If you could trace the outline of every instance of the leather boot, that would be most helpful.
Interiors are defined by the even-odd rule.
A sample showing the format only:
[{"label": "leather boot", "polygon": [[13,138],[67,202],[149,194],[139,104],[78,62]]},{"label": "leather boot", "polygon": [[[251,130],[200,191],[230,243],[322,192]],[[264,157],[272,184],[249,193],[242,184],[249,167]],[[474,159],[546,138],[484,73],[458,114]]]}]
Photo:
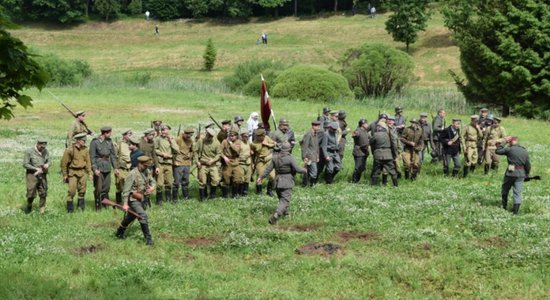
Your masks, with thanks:
[{"label": "leather boot", "polygon": [[148,196],[144,196],[143,205],[144,209],[150,208],[151,206],[151,200],[150,195],[146,195]]},{"label": "leather boot", "polygon": [[327,172],[325,174],[325,183],[328,184],[332,184],[333,180],[333,176],[335,175]]},{"label": "leather boot", "polygon": [[244,197],[248,196],[249,186],[249,184],[247,183],[243,183],[242,185],[242,189],[241,193],[243,197]]},{"label": "leather boot", "polygon": [[[120,192],[116,192],[115,195],[115,200],[117,204],[122,204],[122,193]],[[113,208],[115,208],[114,206]]]},{"label": "leather boot", "polygon": [[309,186],[308,178],[307,174],[304,174],[302,177],[302,187],[306,187]]},{"label": "leather boot", "polygon": [[[371,177],[371,181],[370,182],[371,186],[376,186],[377,184],[377,178],[375,177]],[[386,179],[387,181],[387,176]]]},{"label": "leather boot", "polygon": [[[216,191],[217,187],[213,186],[211,187],[210,188],[210,194],[209,199],[213,199],[217,197],[217,195]],[[205,189],[205,198],[206,196],[206,191]]]},{"label": "leather boot", "polygon": [[165,187],[164,192],[165,190],[165,198],[166,202],[174,202],[172,198],[172,194],[170,188]]},{"label": "leather boot", "polygon": [[172,187],[172,191],[171,198],[174,203],[176,203],[178,200],[178,196],[179,188],[177,187]]},{"label": "leather boot", "polygon": [[73,201],[67,201],[67,212],[69,213],[73,213],[74,211]]},{"label": "leather boot", "polygon": [[443,170],[444,176],[449,176],[449,170],[448,169],[445,169]]},{"label": "leather boot", "polygon": [[268,221],[270,223],[268,224],[275,225],[278,219],[278,217],[277,213],[275,213],[272,215],[271,216]]},{"label": "leather boot", "polygon": [[233,183],[231,187],[231,194],[233,199],[239,197],[239,184],[237,184]]},{"label": "leather boot", "polygon": [[317,184],[317,178],[310,177],[309,181],[310,185],[310,187],[311,187]]},{"label": "leather boot", "polygon": [[148,224],[144,224],[140,223],[142,231],[144,235],[145,240],[147,245],[152,246],[154,243],[152,239],[152,237],[149,230]]},{"label": "leather boot", "polygon": [[405,171],[405,179],[409,179],[409,171]]},{"label": "leather boot", "polygon": [[259,195],[262,193],[262,185],[256,185],[256,194]]},{"label": "leather boot", "polygon": [[157,191],[156,196],[156,203],[158,206],[162,206],[163,204],[163,195],[162,191]]},{"label": "leather boot", "polygon": [[82,211],[84,211],[85,207],[85,199],[83,198],[78,198],[78,208]]},{"label": "leather boot", "polygon": [[229,194],[229,188],[227,186],[223,186],[221,187],[222,191],[222,197],[224,198],[228,198]]},{"label": "leather boot", "polygon": [[513,204],[513,208],[512,210],[513,214],[517,215],[519,211],[520,205],[519,203],[515,203]]},{"label": "leather boot", "polygon": [[32,204],[34,200],[34,198],[27,198],[27,207],[26,205],[25,213],[29,214],[32,210]]},{"label": "leather boot", "polygon": [[457,177],[458,175],[458,170],[453,170],[452,175],[453,177]]},{"label": "leather boot", "polygon": [[267,186],[267,190],[266,194],[271,197],[273,197],[274,193],[273,195],[273,182],[268,182]]},{"label": "leather boot", "polygon": [[201,202],[205,200],[206,198],[206,192],[205,188],[199,188],[199,201],[201,201]]},{"label": "leather boot", "polygon": [[125,239],[125,235],[124,235],[126,228],[121,225],[120,225],[117,230],[115,234],[115,236],[119,239]]},{"label": "leather boot", "polygon": [[392,183],[394,187],[398,187],[398,179],[396,177],[392,177]]},{"label": "leather boot", "polygon": [[382,178],[382,185],[386,186],[388,182],[388,175],[384,175],[383,173]]},{"label": "leather boot", "polygon": [[490,166],[488,165],[484,165],[484,175],[488,175]]},{"label": "leather boot", "polygon": [[413,171],[413,173],[411,175],[411,181],[415,181],[417,177],[417,172]]},{"label": "leather boot", "polygon": [[189,200],[189,187],[187,186],[183,186],[182,189],[182,195],[184,200]]},{"label": "leather boot", "polygon": [[470,173],[473,173],[475,170],[476,166],[475,165],[471,165],[470,168]]},{"label": "leather boot", "polygon": [[508,197],[503,195],[502,196],[502,203],[501,201],[503,209],[507,210],[505,209],[507,209]]},{"label": "leather boot", "polygon": [[469,168],[468,166],[464,166],[463,171],[463,178],[466,178],[468,176]]}]

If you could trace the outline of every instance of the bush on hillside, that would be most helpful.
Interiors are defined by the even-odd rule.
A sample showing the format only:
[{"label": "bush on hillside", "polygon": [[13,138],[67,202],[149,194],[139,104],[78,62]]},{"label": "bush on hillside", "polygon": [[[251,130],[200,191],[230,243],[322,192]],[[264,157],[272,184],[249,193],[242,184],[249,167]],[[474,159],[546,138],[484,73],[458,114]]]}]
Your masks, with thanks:
[{"label": "bush on hillside", "polygon": [[352,93],[345,78],[341,75],[320,67],[303,65],[297,65],[282,72],[276,79],[276,83],[271,90],[274,97],[285,97],[291,99],[305,100],[324,101],[336,100],[353,97]]},{"label": "bush on hillside", "polygon": [[408,54],[402,51],[383,44],[365,44],[359,48],[350,49],[345,53],[341,60],[342,66],[342,73],[347,80],[356,97],[362,98],[366,96],[385,96],[391,93],[402,93],[407,86],[414,80],[414,63]]},{"label": "bush on hillside", "polygon": [[214,67],[217,55],[217,51],[213,43],[212,39],[208,39],[204,54],[203,53],[204,65],[204,69],[207,71],[212,71]]},{"label": "bush on hillside", "polygon": [[[255,76],[250,79],[250,80],[242,89],[242,94],[250,96],[260,96],[261,90],[261,78],[259,74]],[[275,86],[277,81],[277,77],[281,74],[283,70],[269,68],[271,69],[266,69],[262,71],[262,75],[263,75],[267,85],[269,91],[271,91],[271,87]]]},{"label": "bush on hillside", "polygon": [[85,78],[89,77],[92,73],[91,67],[86,61],[80,60],[65,60],[53,54],[46,54],[46,55],[37,57],[37,61],[45,70],[49,74],[50,78],[48,85],[53,86],[72,86],[81,84]]},{"label": "bush on hillside", "polygon": [[263,74],[269,89],[275,83],[275,79],[279,72],[285,69],[287,66],[282,63],[277,61],[261,60],[252,60],[241,64],[236,67],[234,73],[224,78],[224,81],[231,90],[235,92],[240,92],[244,94],[254,96],[259,94],[261,79],[260,75]]}]

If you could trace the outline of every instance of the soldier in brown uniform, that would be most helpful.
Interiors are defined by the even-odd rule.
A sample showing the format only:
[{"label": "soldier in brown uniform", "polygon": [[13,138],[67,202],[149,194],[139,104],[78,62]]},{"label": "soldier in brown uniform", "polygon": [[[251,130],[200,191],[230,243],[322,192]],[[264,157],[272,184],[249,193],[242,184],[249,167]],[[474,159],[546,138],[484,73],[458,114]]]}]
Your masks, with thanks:
[{"label": "soldier in brown uniform", "polygon": [[37,190],[40,200],[39,205],[40,213],[43,214],[45,210],[46,200],[48,188],[47,179],[47,175],[50,162],[49,153],[46,148],[47,144],[47,140],[40,138],[34,147],[26,150],[23,162],[23,166],[26,170],[26,191],[27,203],[26,212],[29,213],[32,211],[32,204],[36,196]]},{"label": "soldier in brown uniform", "polygon": [[111,168],[115,169],[114,170],[116,176],[118,172],[118,163],[116,156],[115,148],[111,140],[111,136],[112,128],[107,126],[101,128],[101,135],[93,139],[90,145],[90,157],[94,174],[95,198],[95,207],[97,212],[101,207],[101,201],[105,198],[109,198],[109,194],[111,183]]},{"label": "soldier in brown uniform", "polygon": [[155,134],[155,137],[160,135],[162,125],[162,121],[160,120],[155,120],[151,122],[151,126]]},{"label": "soldier in brown uniform", "polygon": [[477,148],[478,158],[477,165],[481,165],[484,159],[483,154],[483,150],[484,146],[483,141],[483,137],[487,129],[490,125],[488,121],[489,114],[489,110],[486,108],[481,108],[480,110],[479,117],[477,120],[477,122],[482,132],[482,137],[478,142]]},{"label": "soldier in brown uniform", "polygon": [[478,121],[478,116],[473,114],[470,118],[471,120],[470,124],[463,129],[462,134],[462,139],[461,139],[463,143],[462,148],[464,152],[464,158],[463,177],[467,177],[469,171],[473,172],[475,168],[478,161],[478,149],[477,147],[480,140],[482,140],[482,131],[480,126],[477,121]]},{"label": "soldier in brown uniform", "polygon": [[247,196],[249,188],[249,183],[252,177],[252,166],[251,168],[252,160],[251,156],[252,154],[249,139],[249,134],[248,129],[242,128],[240,132],[241,140],[241,148],[239,160],[239,164],[243,175],[241,185],[239,189],[239,194],[242,196]]},{"label": "soldier in brown uniform", "polygon": [[[154,140],[156,132],[153,128],[151,128],[144,131],[143,136],[140,140],[139,148],[143,152],[145,156],[152,158],[152,163],[148,167],[152,172],[153,176],[156,177],[159,172],[158,160],[155,153],[154,148]],[[144,208],[151,207],[150,195],[145,195],[142,203]]]},{"label": "soldier in brown uniform", "polygon": [[409,173],[411,180],[415,180],[420,170],[420,153],[424,147],[423,130],[420,126],[419,122],[414,118],[409,122],[412,124],[404,129],[400,139],[404,146],[404,150],[402,154],[403,162],[405,169],[405,179],[409,179]]},{"label": "soldier in brown uniform", "polygon": [[[259,176],[263,173],[267,166],[272,160],[273,150],[276,144],[269,136],[266,136],[266,132],[264,128],[260,128],[256,130],[256,137],[251,145],[251,149],[253,154],[253,162],[256,174]],[[270,173],[270,174],[267,186],[267,193],[269,196],[273,196],[272,190],[275,177],[275,172]],[[261,194],[262,190],[262,185],[257,183],[256,188],[256,194]]]},{"label": "soldier in brown uniform", "polygon": [[89,129],[85,123],[85,119],[86,115],[84,111],[78,111],[76,112],[75,113],[75,119],[70,128],[68,132],[66,146],[70,146],[73,141],[74,136],[81,133],[85,133],[89,135],[93,134],[92,133]]},{"label": "soldier in brown uniform", "polygon": [[74,212],[73,198],[78,191],[78,206],[81,210],[85,210],[85,196],[88,176],[89,178],[93,175],[89,153],[86,144],[86,133],[80,133],[73,137],[75,140],[71,147],[66,148],[61,161],[61,169],[64,182],[68,184],[67,207],[68,214]]},{"label": "soldier in brown uniform", "polygon": [[154,138],[154,143],[155,153],[157,157],[159,168],[157,179],[156,177],[157,182],[156,201],[158,205],[162,205],[163,199],[163,190],[166,201],[172,201],[172,187],[174,179],[172,165],[174,156],[180,150],[174,138],[169,135],[171,128],[167,125],[162,124],[161,128],[160,135]]},{"label": "soldier in brown uniform", "polygon": [[352,134],[354,142],[353,154],[355,163],[355,168],[352,177],[352,182],[357,184],[360,180],[362,175],[366,169],[366,161],[369,154],[369,142],[370,136],[368,130],[369,124],[365,118],[361,118],[358,123],[358,127]]},{"label": "soldier in brown uniform", "polygon": [[207,185],[209,182],[210,186],[210,199],[216,198],[216,187],[219,185],[220,179],[218,163],[221,156],[221,151],[220,144],[216,138],[214,138],[216,132],[212,129],[207,127],[205,138],[199,140],[196,145],[196,157],[198,173],[199,189],[199,200],[202,201],[206,199],[208,194]]},{"label": "soldier in brown uniform", "polygon": [[116,203],[122,204],[122,193],[124,186],[124,181],[131,167],[131,152],[129,148],[130,142],[130,137],[132,136],[132,132],[129,128],[122,131],[122,139],[116,143],[115,149],[118,162],[118,173],[115,177],[116,194],[115,195],[116,199]]},{"label": "soldier in brown uniform", "polygon": [[506,130],[500,125],[501,119],[493,116],[493,122],[491,126],[486,130],[484,138],[484,155],[485,161],[484,172],[486,176],[491,168],[493,170],[498,170],[500,158],[495,152],[499,144],[506,144]]},{"label": "soldier in brown uniform", "polygon": [[192,138],[195,131],[192,127],[187,127],[184,131],[176,140],[179,150],[176,154],[174,161],[174,181],[172,189],[172,198],[175,203],[177,201],[179,188],[181,185],[183,200],[189,200],[189,180],[191,168],[193,161],[194,142]]},{"label": "soldier in brown uniform", "polygon": [[311,123],[311,128],[304,136],[302,140],[301,145],[302,159],[308,171],[307,174],[303,175],[303,186],[312,186],[316,183],[318,174],[317,171],[317,165],[319,161],[320,157],[320,144],[318,138],[318,133],[321,129],[321,122],[316,120]]},{"label": "soldier in brown uniform", "polygon": [[223,182],[222,189],[222,194],[224,198],[228,198],[228,191],[231,186],[232,197],[236,198],[238,194],[238,188],[241,184],[243,175],[242,170],[239,166],[239,160],[241,148],[241,142],[238,138],[239,134],[237,131],[231,130],[227,139],[221,142],[221,156],[224,162],[222,169]]},{"label": "soldier in brown uniform", "polygon": [[218,133],[217,135],[217,139],[220,143],[228,137],[231,129],[231,121],[229,120],[223,120],[221,121],[222,127]]}]

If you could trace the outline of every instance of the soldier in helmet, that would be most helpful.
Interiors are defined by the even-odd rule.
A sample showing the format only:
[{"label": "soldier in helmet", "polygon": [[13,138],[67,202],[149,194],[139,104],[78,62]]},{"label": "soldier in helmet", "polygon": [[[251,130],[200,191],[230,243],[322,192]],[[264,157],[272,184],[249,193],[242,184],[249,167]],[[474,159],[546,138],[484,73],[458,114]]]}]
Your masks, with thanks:
[{"label": "soldier in helmet", "polygon": [[101,128],[101,135],[95,138],[91,141],[89,150],[92,167],[94,174],[95,198],[95,205],[96,211],[101,210],[101,201],[106,198],[109,198],[109,194],[111,183],[111,170],[114,169],[115,176],[118,175],[119,166],[116,157],[116,151],[111,139],[112,129],[109,125]]},{"label": "soldier in helmet", "polygon": [[295,137],[294,132],[290,129],[288,120],[285,118],[280,118],[278,127],[276,131],[270,133],[269,137],[279,145],[275,148],[275,151],[279,151],[281,143],[285,142],[285,141],[290,143],[291,147],[290,153],[291,152],[292,154],[292,150],[296,142],[295,141]]},{"label": "soldier in helmet", "polygon": [[486,130],[484,138],[484,148],[485,158],[484,172],[486,176],[491,168],[493,170],[498,170],[500,159],[496,154],[496,149],[499,144],[505,144],[506,132],[505,128],[501,124],[501,119],[497,117],[493,117],[493,122],[491,126]]},{"label": "soldier in helmet", "polygon": [[231,126],[231,130],[233,130],[239,132],[240,132],[241,128],[243,128],[242,125],[244,121],[243,117],[239,115],[238,115],[234,117],[233,125]]},{"label": "soldier in helmet", "polygon": [[216,133],[212,128],[207,128],[206,133],[204,138],[197,141],[196,148],[196,163],[198,172],[199,190],[199,200],[204,201],[208,196],[207,184],[210,183],[210,194],[209,198],[212,199],[216,197],[216,189],[220,181],[220,174],[218,165],[221,155],[221,151],[220,144],[215,137]]},{"label": "soldier in helmet", "polygon": [[398,180],[395,168],[395,158],[397,155],[397,136],[391,133],[391,130],[386,123],[386,119],[381,118],[376,125],[374,132],[370,140],[370,144],[374,159],[371,175],[371,185],[377,185],[378,176],[381,174],[384,169],[391,175],[393,186],[398,187]]},{"label": "soldier in helmet", "polygon": [[344,110],[340,110],[338,114],[338,122],[339,126],[340,138],[338,142],[339,146],[339,154],[342,161],[343,161],[345,150],[345,146],[347,142],[347,141],[346,137],[350,130],[348,128],[346,120],[347,114]]},{"label": "soldier in helmet", "polygon": [[370,135],[368,131],[369,124],[365,118],[361,118],[358,123],[358,127],[352,134],[354,141],[353,155],[355,162],[355,168],[352,177],[352,182],[357,184],[360,180],[362,175],[366,169],[366,161],[369,154],[369,143]]},{"label": "soldier in helmet", "polygon": [[38,194],[40,199],[39,206],[40,213],[43,214],[45,210],[46,200],[48,188],[47,179],[47,174],[49,169],[50,161],[49,153],[47,149],[47,140],[39,137],[34,147],[26,150],[23,162],[23,166],[26,170],[26,175],[27,203],[26,212],[29,213],[32,211],[32,205],[38,191]]},{"label": "soldier in helmet", "polygon": [[193,128],[189,127],[184,129],[183,133],[175,139],[178,146],[178,150],[175,155],[173,168],[174,180],[172,188],[172,198],[174,202],[177,202],[179,189],[181,186],[182,192],[183,200],[189,200],[189,181],[192,163],[193,163],[194,149],[194,142],[192,137],[195,132]]},{"label": "soldier in helmet", "polygon": [[331,109],[328,107],[324,107],[322,111],[322,115],[319,115],[317,119],[322,124],[324,124],[325,121],[330,121],[330,115]]},{"label": "soldier in helmet", "polygon": [[118,161],[118,173],[115,177],[116,193],[116,204],[122,204],[122,191],[124,187],[124,181],[131,167],[130,146],[130,138],[132,135],[132,130],[128,129],[122,130],[122,139],[116,143],[115,148],[116,154]]},{"label": "soldier in helmet", "polygon": [[404,146],[404,150],[402,154],[403,161],[405,172],[405,179],[409,179],[409,173],[411,180],[415,180],[420,170],[420,153],[424,147],[424,143],[423,132],[422,128],[416,118],[414,118],[410,121],[411,125],[404,129],[400,139]]},{"label": "soldier in helmet", "polygon": [[468,173],[474,171],[478,160],[478,155],[477,148],[479,140],[482,140],[482,131],[480,126],[478,122],[478,116],[473,114],[470,118],[471,121],[469,125],[465,127],[462,133],[462,139],[461,139],[463,143],[462,148],[464,152],[464,158],[463,177],[467,177]]},{"label": "soldier in helmet", "polygon": [[333,183],[334,179],[342,167],[341,160],[339,153],[339,147],[336,134],[339,127],[338,122],[331,122],[329,125],[329,129],[324,138],[323,143],[321,147],[321,151],[326,160],[325,175],[325,183],[329,184]]},{"label": "soldier in helmet", "polygon": [[74,141],[71,146],[65,149],[61,162],[61,169],[64,182],[68,184],[67,207],[67,212],[70,213],[74,212],[73,199],[78,190],[78,206],[81,210],[85,210],[85,198],[87,179],[92,176],[92,170],[90,158],[86,144],[86,133],[79,133],[73,137]]}]

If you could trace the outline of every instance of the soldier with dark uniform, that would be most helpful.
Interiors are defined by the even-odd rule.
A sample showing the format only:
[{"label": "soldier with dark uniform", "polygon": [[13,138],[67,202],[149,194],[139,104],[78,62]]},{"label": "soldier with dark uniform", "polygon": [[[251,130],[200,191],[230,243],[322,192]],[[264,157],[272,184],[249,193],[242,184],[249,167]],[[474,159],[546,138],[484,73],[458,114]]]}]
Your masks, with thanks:
[{"label": "soldier with dark uniform", "polygon": [[210,187],[210,199],[216,198],[216,188],[219,184],[220,180],[220,174],[218,165],[221,155],[221,151],[220,144],[214,136],[216,135],[215,131],[211,128],[207,128],[205,137],[197,142],[196,147],[196,161],[198,173],[199,191],[199,200],[204,201],[208,195],[207,184],[209,181]]},{"label": "soldier with dark uniform", "polygon": [[222,189],[222,194],[224,198],[228,198],[228,193],[230,186],[233,199],[237,197],[239,188],[241,186],[243,177],[242,170],[239,165],[239,161],[241,149],[241,142],[239,138],[239,132],[231,130],[227,139],[221,142],[221,156],[224,162],[222,169],[223,182]]},{"label": "soldier with dark uniform", "polygon": [[322,115],[319,115],[317,119],[322,124],[327,121],[330,121],[330,115],[331,109],[328,107],[324,107],[322,111]]},{"label": "soldier with dark uniform", "polygon": [[344,110],[340,110],[338,114],[338,122],[339,126],[340,138],[338,142],[339,148],[339,153],[341,161],[343,161],[345,150],[345,148],[347,141],[346,137],[350,130],[349,129],[347,125],[346,119],[347,115],[345,111]]},{"label": "soldier with dark uniform", "polygon": [[430,148],[432,152],[434,148],[433,144],[433,140],[432,131],[431,125],[428,124],[427,119],[428,115],[425,111],[420,114],[419,124],[423,131],[423,137],[424,145],[422,150],[420,154],[420,166],[421,168],[424,160],[425,154]]},{"label": "soldier with dark uniform", "polygon": [[140,144],[142,140],[135,136],[131,136],[129,140],[129,147],[130,153],[131,165],[130,169],[135,169],[138,165],[138,159],[140,156],[144,156],[145,154],[139,147]]},{"label": "soldier with dark uniform", "polygon": [[377,125],[380,120],[383,120],[384,124],[384,125],[388,125],[386,123],[388,116],[385,112],[379,113],[377,121],[370,123],[368,128],[368,132],[373,136],[376,131],[376,129]]},{"label": "soldier with dark uniform", "polygon": [[510,137],[506,137],[505,140],[509,146],[504,148],[503,144],[499,144],[496,151],[496,154],[506,156],[508,161],[508,166],[503,181],[501,194],[502,198],[502,207],[507,210],[508,197],[509,191],[513,186],[513,191],[514,203],[512,211],[515,215],[518,213],[522,200],[521,196],[523,183],[526,177],[529,177],[531,166],[528,153],[526,149],[518,144],[518,138],[514,136]]},{"label": "soldier with dark uniform", "polygon": [[323,142],[326,137],[327,134],[330,121],[326,121],[323,123],[321,123],[321,130],[317,133],[317,137],[319,145],[319,161],[317,164],[317,178],[319,178],[322,176],[326,163],[326,158],[322,155],[324,155],[321,149]]},{"label": "soldier with dark uniform", "polygon": [[269,223],[273,225],[277,222],[278,218],[288,214],[288,208],[292,195],[292,189],[295,185],[293,176],[297,173],[306,174],[307,170],[299,166],[291,154],[290,155],[291,145],[287,142],[283,142],[281,145],[281,150],[272,157],[274,158],[257,180],[257,185],[261,185],[262,180],[270,174],[273,170],[276,172],[275,185],[277,195],[279,199],[279,204],[275,213],[269,218]]},{"label": "soldier with dark uniform", "polygon": [[109,198],[109,194],[111,183],[111,167],[117,176],[119,167],[116,155],[115,147],[112,142],[111,139],[112,128],[107,126],[101,128],[101,135],[93,139],[90,144],[90,157],[94,173],[95,201],[95,207],[96,211],[101,210],[101,201],[106,198]]},{"label": "soldier with dark uniform", "polygon": [[498,170],[500,159],[496,154],[496,149],[499,144],[504,144],[505,142],[506,132],[505,128],[500,125],[501,121],[498,117],[494,117],[492,126],[487,129],[483,141],[485,158],[484,172],[486,176],[491,168],[493,170]]},{"label": "soldier with dark uniform", "polygon": [[24,155],[23,166],[26,170],[26,191],[27,203],[26,212],[29,213],[32,211],[32,205],[38,191],[39,199],[39,210],[42,215],[45,210],[46,200],[48,188],[47,179],[47,175],[50,163],[49,151],[46,149],[47,145],[47,139],[39,138],[35,146],[26,150]]},{"label": "soldier with dark uniform", "polygon": [[431,155],[432,155],[432,164],[443,159],[443,146],[440,141],[440,135],[442,131],[446,128],[445,121],[445,117],[446,113],[444,109],[439,109],[436,116],[432,121],[432,130],[434,145]]},{"label": "soldier with dark uniform", "polygon": [[386,119],[382,118],[378,121],[374,133],[370,141],[371,150],[373,154],[374,160],[371,176],[371,185],[377,185],[378,176],[381,174],[384,169],[391,175],[393,186],[398,187],[398,180],[395,168],[395,158],[397,155],[397,137],[391,133],[391,130],[386,123]]},{"label": "soldier with dark uniform", "polygon": [[313,121],[311,124],[311,129],[304,135],[301,143],[301,147],[302,159],[308,171],[303,177],[303,186],[312,186],[316,183],[318,174],[317,171],[317,164],[319,160],[320,152],[318,137],[318,133],[321,129],[321,121]]},{"label": "soldier with dark uniform", "polygon": [[289,123],[287,119],[282,117],[279,121],[279,123],[278,127],[276,131],[270,133],[269,135],[272,140],[276,142],[277,146],[275,147],[275,151],[278,151],[280,149],[280,145],[285,141],[290,143],[291,147],[290,153],[291,152],[292,154],[292,150],[294,147],[296,142],[294,133],[289,127]]},{"label": "soldier with dark uniform", "polygon": [[227,138],[231,129],[231,121],[229,120],[223,120],[221,121],[222,127],[220,131],[219,131],[217,135],[217,139],[219,142],[220,143]]},{"label": "soldier with dark uniform", "polygon": [[89,178],[93,175],[89,153],[86,144],[86,133],[79,133],[73,137],[75,141],[73,143],[70,147],[65,149],[61,162],[61,169],[64,182],[68,184],[67,209],[68,213],[74,212],[73,199],[78,190],[78,206],[81,210],[85,210],[85,196],[88,176]]},{"label": "soldier with dark uniform", "polygon": [[402,115],[403,111],[401,107],[400,106],[396,106],[398,107],[395,107],[395,127],[399,136],[402,134],[406,126],[406,118]]},{"label": "soldier with dark uniform", "polygon": [[[152,158],[152,163],[149,167],[154,177],[156,177],[160,171],[157,158],[154,147],[154,139],[156,134],[155,129],[151,128],[143,131],[143,136],[140,141],[139,147],[141,151],[143,151],[144,155]],[[145,195],[143,202],[143,207],[151,207],[150,195]]]},{"label": "soldier with dark uniform", "polygon": [[360,180],[362,175],[366,169],[366,161],[368,157],[369,153],[369,144],[370,135],[368,131],[369,124],[365,118],[361,118],[358,123],[358,127],[352,134],[354,142],[353,154],[355,163],[355,168],[352,177],[352,182],[357,184]]},{"label": "soldier with dark uniform", "polygon": [[[403,144],[401,143],[397,129],[395,125],[395,117],[393,116],[388,116],[387,119],[386,123],[388,127],[390,130],[391,135],[397,140],[397,153],[395,158],[394,159],[394,163],[396,174],[397,172],[398,179],[400,179],[402,175],[401,166],[402,162]],[[387,184],[387,178],[388,172],[385,168],[382,177],[383,185]]]},{"label": "soldier with dark uniform", "polygon": [[487,128],[491,126],[488,119],[489,117],[489,110],[486,108],[481,108],[480,110],[479,117],[477,120],[477,122],[482,132],[482,136],[478,143],[477,149],[478,153],[478,159],[477,164],[480,165],[482,164],[484,158],[483,155],[483,150],[484,146],[483,141],[483,137],[485,134]]},{"label": "soldier with dark uniform", "polygon": [[158,162],[159,170],[157,179],[156,201],[158,205],[162,205],[163,199],[163,190],[166,201],[172,202],[172,187],[174,179],[172,166],[173,164],[175,154],[180,150],[174,138],[169,135],[171,128],[167,125],[163,124],[161,127],[160,135],[154,138],[154,147]]},{"label": "soldier with dark uniform", "polygon": [[[142,205],[142,201],[145,195],[150,195],[155,188],[155,181],[152,175],[149,167],[152,163],[152,159],[147,156],[142,156],[138,158],[138,167],[129,172],[125,180],[125,184],[123,194],[123,210],[127,211],[130,209],[141,217],[137,220],[139,221],[147,245],[152,246],[153,242],[148,223],[148,217]],[[127,228],[136,218],[135,216],[127,212],[125,216],[117,230],[116,235],[120,240],[125,238],[124,234]]]},{"label": "soldier with dark uniform", "polygon": [[132,136],[132,132],[129,128],[122,131],[122,139],[116,143],[115,149],[118,162],[118,173],[115,177],[116,195],[116,204],[122,204],[122,191],[124,187],[124,181],[131,167],[131,161],[129,145],[130,143],[130,137]]},{"label": "soldier with dark uniform", "polygon": [[244,121],[243,117],[239,115],[234,117],[233,125],[231,126],[231,130],[233,130],[239,132],[241,131],[242,125]]},{"label": "soldier with dark uniform", "polygon": [[194,143],[192,138],[195,131],[192,127],[187,127],[181,135],[176,138],[176,143],[178,146],[178,150],[175,155],[173,172],[174,176],[174,182],[172,188],[172,198],[174,202],[177,202],[179,189],[181,185],[183,200],[189,200],[189,187],[191,167],[193,163],[194,149]]},{"label": "soldier with dark uniform", "polygon": [[326,160],[325,175],[325,183],[329,184],[333,183],[334,179],[342,167],[341,160],[339,153],[339,147],[336,133],[339,128],[338,122],[331,122],[329,125],[329,129],[324,138],[323,143],[321,147],[321,151]]},{"label": "soldier with dark uniform", "polygon": [[79,111],[75,112],[75,119],[70,128],[68,132],[67,139],[67,144],[66,146],[70,145],[73,141],[74,136],[81,133],[85,133],[89,135],[93,134],[92,133],[85,124],[85,119],[86,115],[84,111]]},{"label": "soldier with dark uniform", "polygon": [[[254,168],[257,175],[260,176],[271,162],[273,153],[273,149],[275,148],[276,144],[270,137],[266,135],[265,129],[261,128],[256,130],[256,136],[251,146]],[[267,186],[267,195],[273,196],[272,190],[275,177],[275,172],[270,173],[270,174]],[[256,194],[262,194],[262,185],[257,183],[256,188]]]},{"label": "soldier with dark uniform", "polygon": [[450,175],[449,174],[449,165],[451,159],[454,165],[452,176],[457,177],[459,171],[461,167],[460,157],[461,149],[461,136],[460,132],[461,120],[459,119],[452,119],[452,125],[442,130],[439,136],[439,140],[443,148],[444,159],[443,160],[443,171],[446,176]]},{"label": "soldier with dark uniform", "polygon": [[403,161],[405,172],[405,179],[409,179],[409,173],[410,175],[410,179],[414,181],[416,178],[420,170],[420,153],[424,147],[424,141],[423,132],[422,128],[416,118],[414,118],[409,122],[412,124],[404,129],[400,139],[404,146],[404,150],[402,154]]},{"label": "soldier with dark uniform", "polygon": [[252,177],[252,158],[251,144],[249,141],[249,132],[246,128],[242,128],[240,132],[241,140],[241,148],[239,160],[239,167],[241,168],[242,176],[242,182],[238,190],[241,196],[247,196],[249,189],[249,183]]},{"label": "soldier with dark uniform", "polygon": [[463,177],[467,177],[468,173],[474,171],[478,160],[478,154],[477,150],[479,140],[482,140],[482,131],[479,125],[477,115],[473,115],[470,117],[471,121],[470,123],[462,132],[462,139],[461,139],[463,143],[462,147],[464,152],[464,158]]}]

